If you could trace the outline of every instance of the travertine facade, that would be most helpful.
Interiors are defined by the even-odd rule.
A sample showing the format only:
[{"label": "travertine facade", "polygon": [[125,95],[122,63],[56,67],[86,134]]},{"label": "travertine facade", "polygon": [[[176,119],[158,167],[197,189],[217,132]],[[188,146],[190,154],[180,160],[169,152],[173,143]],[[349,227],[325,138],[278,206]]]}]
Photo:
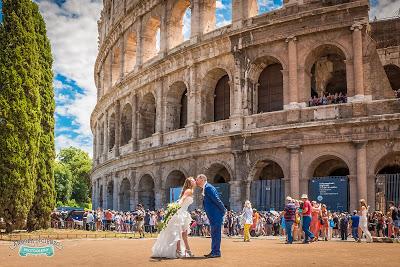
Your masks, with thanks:
[{"label": "travertine facade", "polygon": [[[260,179],[282,179],[284,186],[284,194],[298,198],[300,194],[308,192],[308,182],[311,177],[345,176],[349,178],[350,209],[354,209],[359,198],[364,198],[374,207],[376,175],[387,166],[400,165],[400,104],[394,94],[382,63],[386,64],[384,49],[394,51],[389,63],[399,66],[399,44],[377,49],[376,42],[371,36],[371,25],[368,20],[368,0],[350,1],[337,1],[289,0],[278,10],[258,16],[257,0],[233,0],[232,24],[215,29],[215,0],[104,0],[104,7],[99,25],[99,52],[95,67],[95,79],[98,90],[98,101],[91,117],[91,125],[94,137],[94,167],[92,175],[93,206],[126,210],[133,209],[138,202],[142,202],[149,208],[159,208],[169,201],[169,188],[180,186],[185,176],[204,173],[215,183],[230,183],[229,203],[231,208],[238,210],[245,199],[251,199],[251,182]],[[308,107],[309,97],[324,94],[347,93],[347,103],[314,107]],[[191,11],[191,32],[189,40],[184,41],[182,34],[182,17],[188,7]],[[160,31],[160,46],[157,50],[157,35]]]}]

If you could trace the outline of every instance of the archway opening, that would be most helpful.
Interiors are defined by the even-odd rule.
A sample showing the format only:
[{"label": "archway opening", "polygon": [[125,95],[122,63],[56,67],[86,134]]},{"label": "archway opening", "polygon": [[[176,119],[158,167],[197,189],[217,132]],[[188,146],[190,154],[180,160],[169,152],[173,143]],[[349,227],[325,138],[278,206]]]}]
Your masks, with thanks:
[{"label": "archway opening", "polygon": [[147,93],[142,99],[139,109],[139,139],[142,139],[150,137],[155,133],[156,115],[156,105],[154,96],[150,93]]},{"label": "archway opening", "polygon": [[155,200],[154,195],[155,197],[154,188],[154,181],[152,177],[150,175],[146,174],[141,178],[139,183],[138,198],[139,203],[143,204],[144,209],[155,210]]},{"label": "archway opening", "polygon": [[121,56],[120,47],[115,45],[112,51],[112,85],[114,85],[120,79],[121,67]]},{"label": "archway opening", "polygon": [[283,82],[282,65],[279,63],[273,63],[264,68],[259,77],[258,83],[259,85],[257,92],[258,92],[258,107],[257,109],[258,113],[267,112],[278,111],[283,109]]},{"label": "archway opening", "polygon": [[132,113],[132,109],[130,104],[126,104],[123,109],[122,111],[121,118],[121,145],[125,145],[128,144],[131,139],[132,135],[132,118],[133,114]]},{"label": "archway opening", "polygon": [[191,15],[190,0],[181,0],[176,2],[172,10],[171,15],[169,18],[168,25],[169,26],[168,39],[169,48],[173,48],[177,46],[186,40],[190,39],[191,21]]},{"label": "archway opening", "polygon": [[178,170],[174,170],[167,176],[166,183],[166,196],[168,197],[169,201],[170,202],[174,202],[178,200],[182,189],[182,187],[185,181],[185,176],[182,172]]},{"label": "archway opening", "polygon": [[107,186],[107,209],[108,209],[112,210],[114,206],[113,204],[114,192],[114,182],[112,181],[110,181]]},{"label": "archway opening", "polygon": [[230,90],[229,77],[228,75],[224,75],[223,77],[219,79],[215,88],[214,95],[214,121],[229,119],[230,115]]},{"label": "archway opening", "polygon": [[344,161],[338,157],[330,155],[326,155],[315,160],[310,167],[310,172],[312,173],[312,177],[309,181],[309,198],[318,202],[326,204],[328,209],[332,211],[348,211],[349,207],[349,182],[348,175],[350,174],[349,169],[345,161]]},{"label": "archway opening", "polygon": [[160,50],[160,19],[155,17],[150,17],[145,23],[145,29],[142,36],[143,40],[143,62],[145,62],[151,59],[157,55]]},{"label": "archway opening", "polygon": [[400,205],[400,152],[392,152],[383,157],[379,162],[377,166],[376,173],[377,173],[375,182],[375,196],[376,210],[385,211],[388,209],[388,202],[392,200],[397,207]]},{"label": "archway opening", "polygon": [[111,152],[115,145],[115,134],[116,126],[115,115],[116,114],[112,113],[109,119],[109,152],[110,150]]},{"label": "archway opening", "polygon": [[187,125],[187,88],[184,82],[177,82],[170,86],[170,89],[167,95],[166,103],[167,107],[167,111],[166,118],[167,116],[166,125],[166,132],[171,131],[183,128]]},{"label": "archway opening", "polygon": [[254,168],[254,173],[253,180],[251,183],[251,201],[254,207],[259,210],[283,210],[284,206],[285,195],[284,174],[282,169],[279,164],[273,161],[269,160],[263,160],[258,162]]},{"label": "archway opening", "polygon": [[131,72],[134,68],[136,64],[136,60],[137,42],[136,33],[134,32],[130,32],[127,37],[126,39],[125,58],[125,72],[127,73]]},{"label": "archway opening", "polygon": [[330,45],[326,45],[318,48],[313,51],[306,61],[312,61],[305,64],[310,64],[311,68],[310,97],[309,102],[309,106],[327,105],[332,104],[347,103],[347,84],[345,56],[343,52],[337,47]]},{"label": "archway opening", "polygon": [[384,69],[389,80],[391,87],[394,91],[396,91],[400,90],[400,67],[397,66],[393,64],[389,64],[384,66]]},{"label": "archway opening", "polygon": [[202,104],[202,122],[212,122],[212,121],[229,118],[230,108],[230,86],[229,75],[224,69],[220,68],[215,68],[206,74],[203,80],[202,97],[201,96]]},{"label": "archway opening", "polygon": [[119,194],[120,200],[120,210],[124,211],[128,211],[132,210],[130,208],[131,188],[131,185],[129,179],[125,178],[122,181],[120,189],[120,196]]},{"label": "archway opening", "polygon": [[230,186],[229,182],[231,181],[231,175],[227,168],[223,165],[219,163],[214,163],[208,168],[206,172],[206,176],[208,177],[208,182],[210,182],[217,190],[219,194],[221,200],[224,204],[227,209],[231,208],[230,207]]}]

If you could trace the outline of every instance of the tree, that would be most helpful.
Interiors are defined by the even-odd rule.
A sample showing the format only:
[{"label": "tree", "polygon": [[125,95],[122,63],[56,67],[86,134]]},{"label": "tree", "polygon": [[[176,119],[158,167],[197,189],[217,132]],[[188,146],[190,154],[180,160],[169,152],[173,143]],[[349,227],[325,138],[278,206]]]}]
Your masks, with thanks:
[{"label": "tree", "polygon": [[29,230],[36,230],[42,228],[48,228],[50,225],[50,215],[55,206],[55,187],[53,167],[55,158],[54,137],[54,116],[55,106],[53,86],[53,78],[52,65],[53,61],[50,43],[47,37],[46,26],[44,21],[39,11],[37,4],[32,2],[32,14],[34,18],[35,25],[36,41],[39,55],[40,77],[38,81],[40,95],[41,127],[41,132],[39,140],[39,150],[36,181],[35,196],[28,218],[27,226]]},{"label": "tree", "polygon": [[71,199],[72,189],[72,185],[73,179],[72,174],[67,165],[61,162],[57,161],[55,161],[54,171],[55,181],[55,185],[56,193],[57,197],[56,200],[58,204],[56,205],[62,205],[66,203]]},{"label": "tree", "polygon": [[39,58],[35,34],[35,21],[32,15],[32,7],[31,0],[3,0],[3,22],[0,26],[0,154],[0,171],[1,175],[0,184],[1,191],[0,198],[0,217],[3,217],[7,225],[7,231],[9,232],[16,228],[21,228],[25,225],[28,213],[32,205],[35,189],[35,182],[37,175],[37,166],[39,151],[40,123],[41,114],[38,84],[40,77]]},{"label": "tree", "polygon": [[58,160],[62,163],[66,165],[72,174],[72,192],[71,199],[74,199],[78,204],[83,206],[87,205],[90,201],[90,174],[92,166],[92,161],[87,153],[79,148],[70,147],[61,150],[58,156]]}]

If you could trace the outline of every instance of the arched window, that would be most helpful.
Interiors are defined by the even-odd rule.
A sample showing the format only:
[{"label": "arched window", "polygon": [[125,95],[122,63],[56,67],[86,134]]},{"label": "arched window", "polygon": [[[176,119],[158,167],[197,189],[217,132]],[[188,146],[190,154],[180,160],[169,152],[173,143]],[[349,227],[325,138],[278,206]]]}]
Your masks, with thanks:
[{"label": "arched window", "polygon": [[115,144],[115,132],[116,126],[115,115],[114,113],[110,116],[109,123],[109,151],[110,151],[114,148]]},{"label": "arched window", "polygon": [[200,25],[202,33],[207,33],[212,31],[217,28],[222,27],[226,25],[231,24],[232,20],[232,0],[204,0],[201,6],[202,8],[201,12],[202,20],[202,25]]},{"label": "arched window", "polygon": [[215,13],[216,19],[216,28],[219,28],[228,25],[232,23],[232,0],[217,0],[216,3]]},{"label": "arched window", "polygon": [[187,91],[186,89],[182,95],[181,100],[180,117],[180,123],[179,128],[183,128],[186,126],[187,122],[187,112],[188,104]]},{"label": "arched window", "polygon": [[132,109],[130,104],[126,104],[122,111],[121,118],[121,145],[127,145],[132,136]]},{"label": "arched window", "polygon": [[126,41],[125,50],[125,73],[127,73],[131,72],[134,68],[136,64],[136,58],[137,44],[137,40],[135,32],[130,32],[127,36]]},{"label": "arched window", "polygon": [[258,92],[258,107],[257,109],[258,113],[267,112],[277,111],[283,109],[283,84],[282,65],[278,63],[274,63],[269,65],[261,72],[258,83],[259,83]]},{"label": "arched window", "polygon": [[229,77],[228,75],[224,75],[218,82],[215,89],[214,104],[214,121],[229,119],[230,113],[230,92]]},{"label": "arched window", "polygon": [[175,3],[172,9],[171,14],[168,21],[168,30],[169,28],[168,36],[168,40],[169,48],[173,48],[175,47],[184,41],[190,39],[191,16],[190,1],[188,0],[180,0]]},{"label": "arched window", "polygon": [[172,84],[168,92],[166,102],[167,109],[166,130],[167,132],[179,129],[185,127],[187,123],[187,90],[186,86],[184,82],[179,81]]},{"label": "arched window", "polygon": [[152,58],[156,56],[160,50],[160,18],[150,17],[146,22],[145,20],[143,27],[145,27],[143,33],[143,62],[145,62]]},{"label": "arched window", "polygon": [[112,51],[112,85],[113,85],[120,79],[121,67],[121,58],[120,47],[116,46],[115,46]]},{"label": "arched window", "polygon": [[155,133],[156,113],[156,108],[155,99],[153,95],[154,94],[148,93],[142,98],[141,103],[139,110],[139,139],[142,139],[150,137]]}]

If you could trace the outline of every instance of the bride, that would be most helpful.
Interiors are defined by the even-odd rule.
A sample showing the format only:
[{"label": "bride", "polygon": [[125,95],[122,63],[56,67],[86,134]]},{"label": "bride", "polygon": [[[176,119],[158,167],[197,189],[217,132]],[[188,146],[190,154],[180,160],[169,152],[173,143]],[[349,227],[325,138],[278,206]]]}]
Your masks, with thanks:
[{"label": "bride", "polygon": [[196,183],[193,177],[188,177],[185,181],[182,190],[179,201],[180,208],[175,215],[172,216],[167,225],[166,228],[161,231],[152,249],[152,257],[163,258],[169,258],[192,257],[194,256],[191,251],[188,241],[188,234],[190,231],[190,224],[192,220],[191,216],[187,210],[189,206],[193,203],[193,188],[195,187]]}]

